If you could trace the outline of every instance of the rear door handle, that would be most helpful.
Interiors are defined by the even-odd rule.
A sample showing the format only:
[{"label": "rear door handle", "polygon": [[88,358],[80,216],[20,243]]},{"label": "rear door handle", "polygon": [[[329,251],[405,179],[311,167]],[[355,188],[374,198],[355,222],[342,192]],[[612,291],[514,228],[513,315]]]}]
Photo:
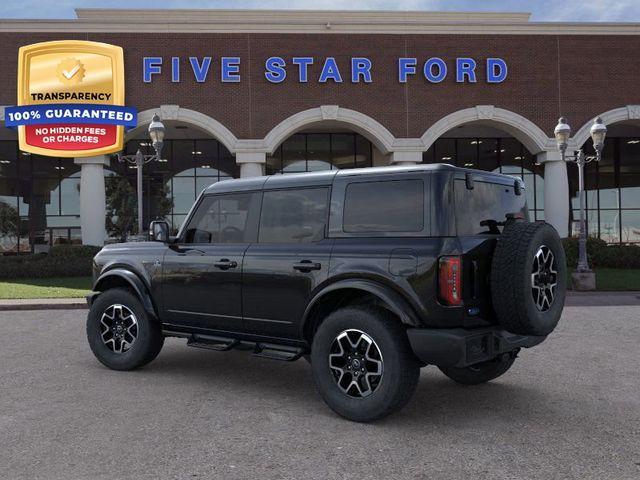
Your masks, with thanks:
[{"label": "rear door handle", "polygon": [[296,270],[303,272],[308,272],[314,270],[320,270],[321,268],[321,264],[316,262],[312,262],[308,260],[304,260],[302,261],[294,264],[293,267]]},{"label": "rear door handle", "polygon": [[215,267],[220,269],[225,270],[238,267],[237,266],[237,262],[235,261],[231,261],[228,259],[222,259],[218,261],[217,261],[213,264]]}]

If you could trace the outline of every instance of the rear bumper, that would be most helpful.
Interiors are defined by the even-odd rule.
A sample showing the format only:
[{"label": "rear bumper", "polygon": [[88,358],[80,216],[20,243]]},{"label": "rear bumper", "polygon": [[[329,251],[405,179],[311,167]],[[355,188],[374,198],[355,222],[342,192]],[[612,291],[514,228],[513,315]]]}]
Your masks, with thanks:
[{"label": "rear bumper", "polygon": [[464,367],[490,360],[498,355],[522,348],[528,348],[539,344],[545,340],[547,336],[530,336],[513,334],[496,327],[484,327],[486,328],[468,329],[459,328],[449,329],[435,329],[411,328],[407,330],[408,336],[413,352],[422,362],[439,366],[458,367]]}]

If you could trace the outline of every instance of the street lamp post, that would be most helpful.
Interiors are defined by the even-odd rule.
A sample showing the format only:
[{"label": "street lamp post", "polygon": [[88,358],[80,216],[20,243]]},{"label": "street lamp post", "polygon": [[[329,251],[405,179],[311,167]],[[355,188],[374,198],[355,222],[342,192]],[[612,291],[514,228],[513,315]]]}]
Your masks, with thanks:
[{"label": "street lamp post", "polygon": [[579,197],[580,207],[579,230],[579,257],[576,272],[590,274],[591,272],[588,263],[586,247],[587,237],[585,213],[586,205],[584,182],[584,169],[585,165],[593,161],[599,162],[600,161],[607,129],[600,117],[596,117],[590,131],[596,156],[588,156],[580,149],[572,155],[567,155],[566,152],[571,131],[566,119],[561,117],[554,131],[557,144],[562,156],[562,161],[571,161],[575,162],[578,168]]},{"label": "street lamp post", "polygon": [[138,235],[141,235],[144,230],[143,223],[143,177],[142,175],[143,165],[155,160],[161,160],[161,154],[165,132],[165,127],[158,115],[155,113],[149,126],[148,131],[155,153],[152,155],[144,155],[139,148],[135,155],[127,155],[117,154],[118,161],[133,164],[137,170],[137,196],[138,218]]}]

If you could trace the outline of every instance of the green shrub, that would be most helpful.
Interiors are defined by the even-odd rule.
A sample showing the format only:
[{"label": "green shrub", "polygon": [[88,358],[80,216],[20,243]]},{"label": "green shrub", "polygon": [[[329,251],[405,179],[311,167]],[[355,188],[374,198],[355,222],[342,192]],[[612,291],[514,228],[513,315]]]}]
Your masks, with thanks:
[{"label": "green shrub", "polygon": [[92,274],[92,259],[101,248],[91,246],[59,245],[51,248],[48,254],[37,254],[14,256],[0,256],[0,279],[36,278],[88,276]]},{"label": "green shrub", "polygon": [[[636,269],[640,268],[640,246],[632,245],[607,245],[606,242],[600,239],[589,237],[587,240],[587,257],[590,267],[595,268],[619,268]],[[577,266],[578,256],[578,238],[569,238],[563,240],[567,261],[567,265],[571,268]]]}]

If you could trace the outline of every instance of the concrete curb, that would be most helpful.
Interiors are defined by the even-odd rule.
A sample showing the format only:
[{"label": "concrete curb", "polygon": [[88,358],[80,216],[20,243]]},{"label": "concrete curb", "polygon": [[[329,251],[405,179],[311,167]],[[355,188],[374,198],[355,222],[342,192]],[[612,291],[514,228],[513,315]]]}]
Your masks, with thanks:
[{"label": "concrete curb", "polygon": [[0,300],[0,311],[16,311],[39,310],[57,310],[80,309],[87,309],[88,307],[85,298],[70,298],[68,299],[22,299]]},{"label": "concrete curb", "polygon": [[568,291],[565,306],[569,307],[574,306],[640,306],[640,291],[627,291],[623,292],[617,291],[594,291],[588,292]]}]

